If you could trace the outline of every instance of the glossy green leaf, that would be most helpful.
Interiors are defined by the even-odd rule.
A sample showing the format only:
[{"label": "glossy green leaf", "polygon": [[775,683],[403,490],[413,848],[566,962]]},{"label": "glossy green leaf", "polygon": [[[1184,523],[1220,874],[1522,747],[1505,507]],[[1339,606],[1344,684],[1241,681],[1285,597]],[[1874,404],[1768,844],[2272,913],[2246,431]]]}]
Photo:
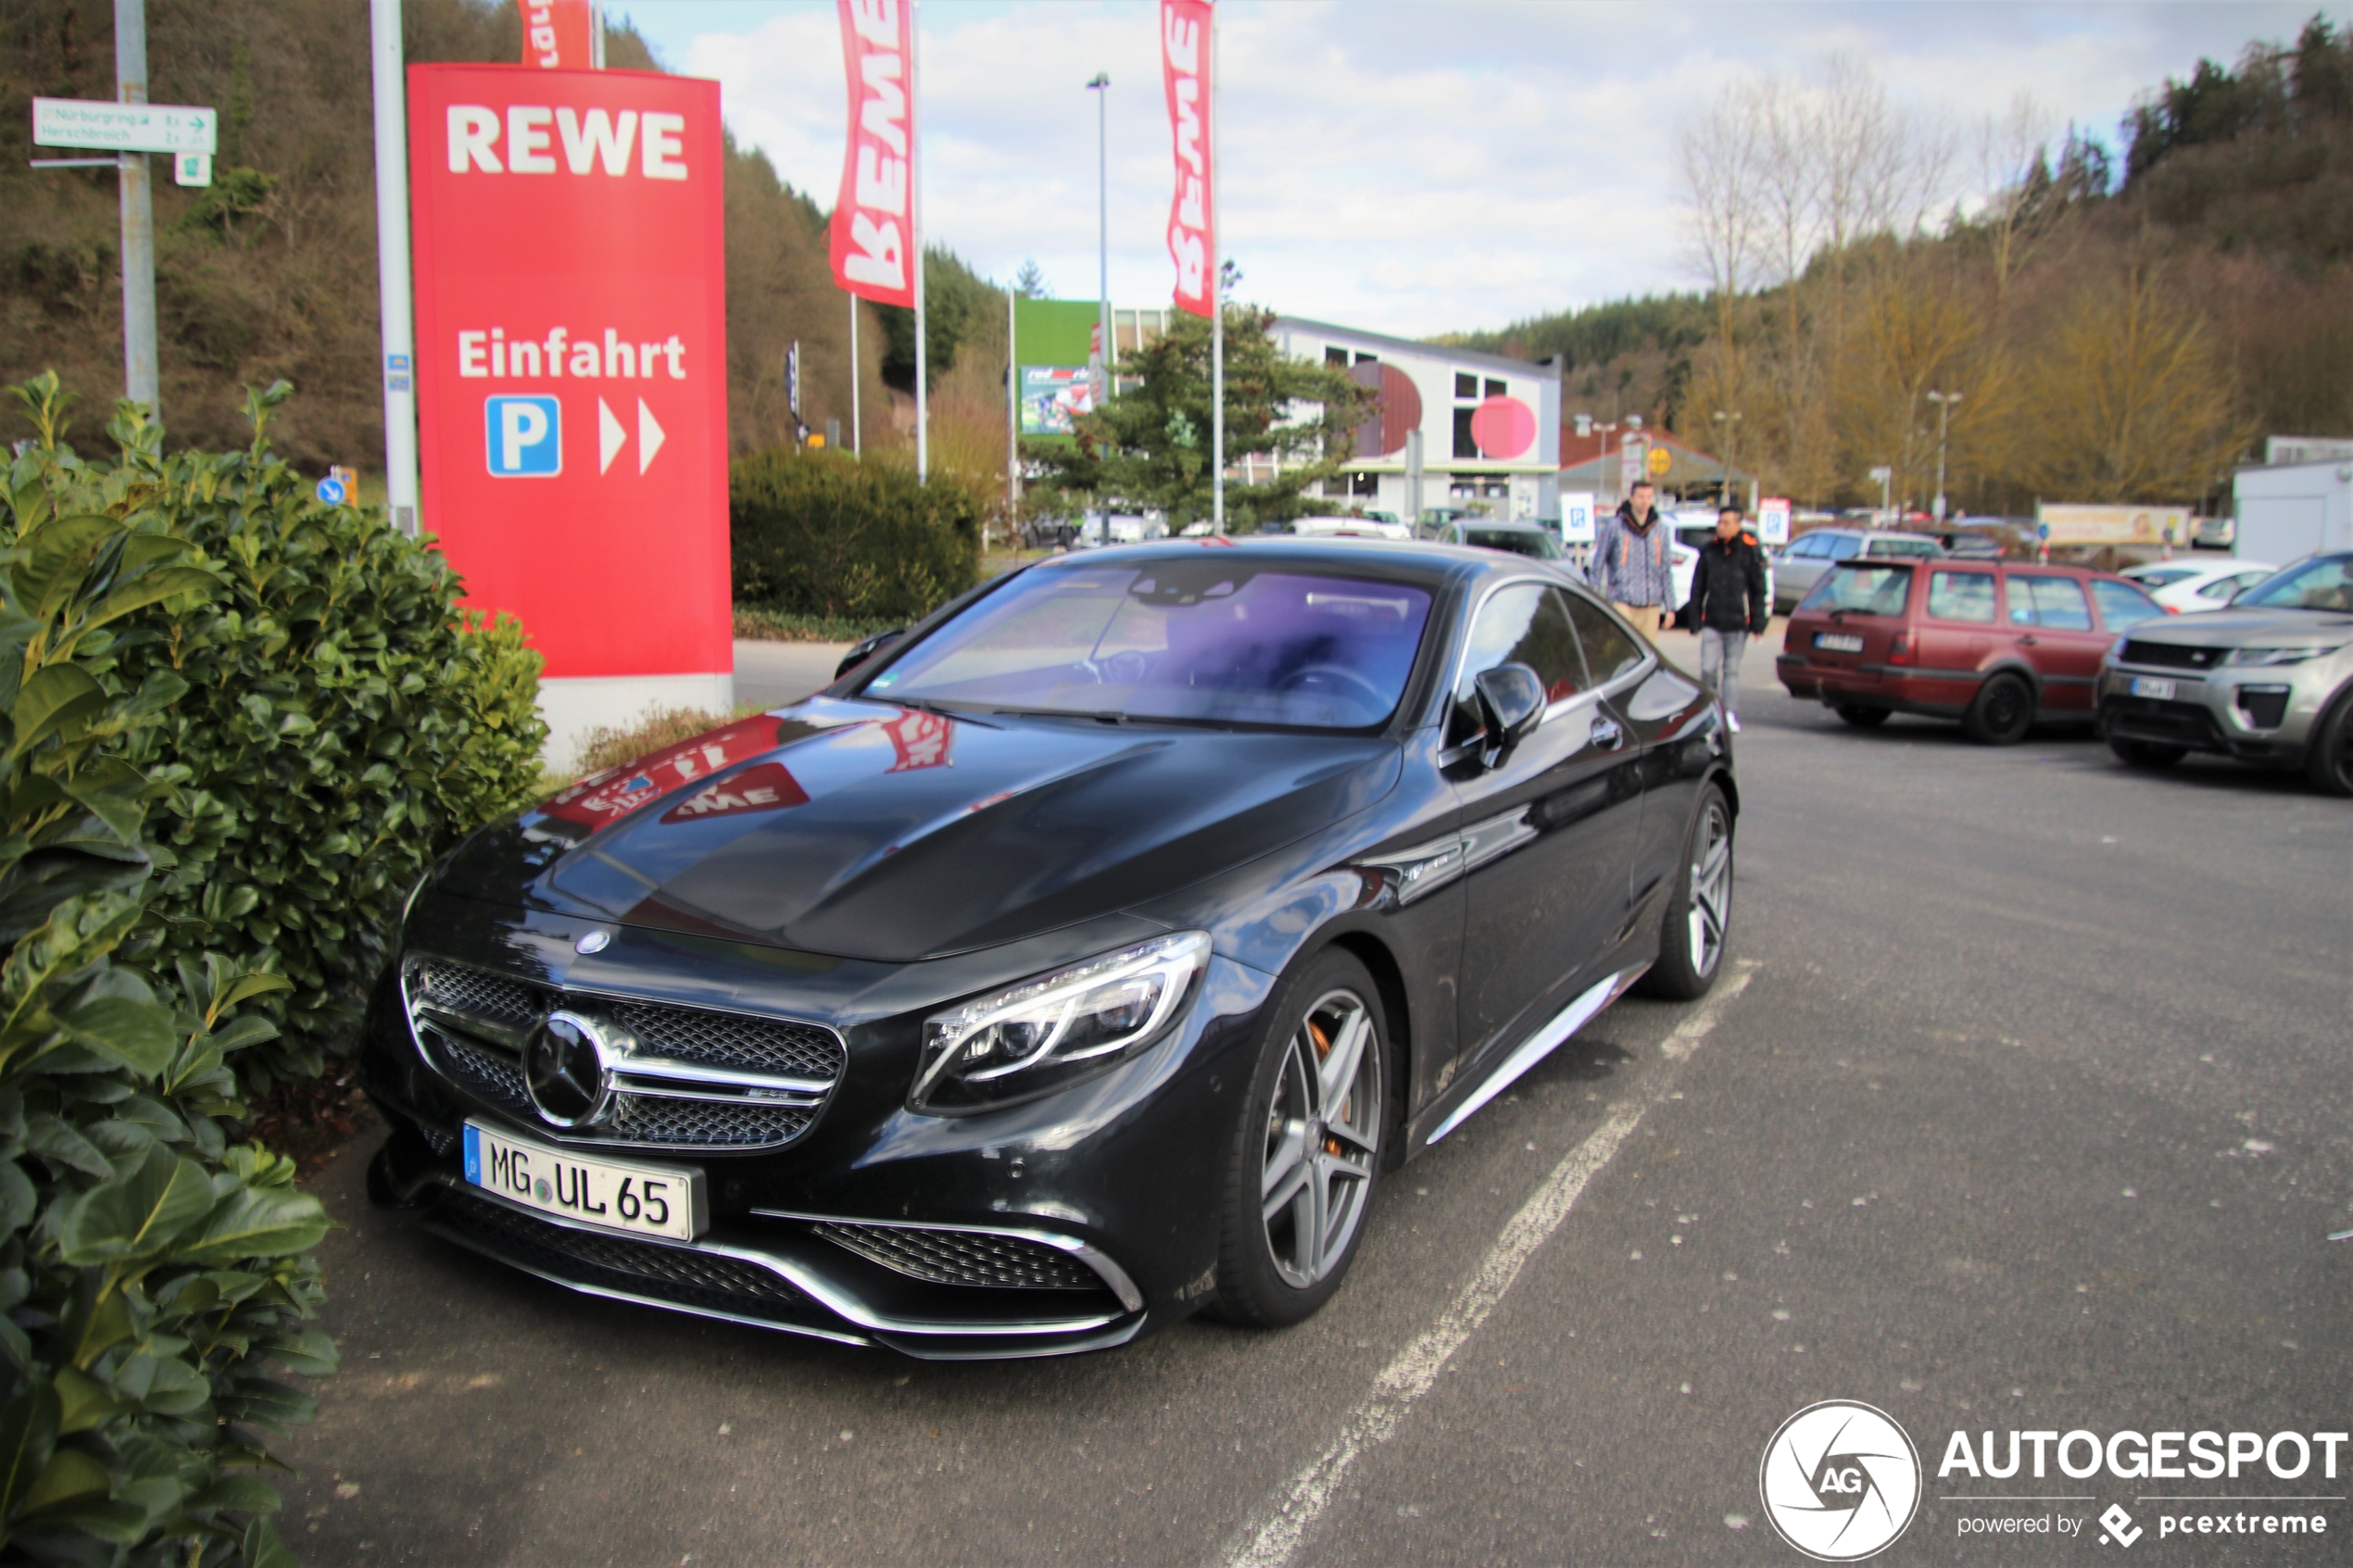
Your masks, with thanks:
[{"label": "glossy green leaf", "polygon": [[156,1144],[134,1168],[84,1194],[68,1209],[59,1231],[60,1254],[69,1264],[82,1266],[161,1255],[180,1235],[213,1210],[214,1198],[209,1181],[199,1162]]},{"label": "glossy green leaf", "polygon": [[73,720],[85,718],[106,706],[107,693],[94,676],[75,663],[57,663],[44,666],[23,683],[10,713],[15,731],[11,755],[21,754]]}]

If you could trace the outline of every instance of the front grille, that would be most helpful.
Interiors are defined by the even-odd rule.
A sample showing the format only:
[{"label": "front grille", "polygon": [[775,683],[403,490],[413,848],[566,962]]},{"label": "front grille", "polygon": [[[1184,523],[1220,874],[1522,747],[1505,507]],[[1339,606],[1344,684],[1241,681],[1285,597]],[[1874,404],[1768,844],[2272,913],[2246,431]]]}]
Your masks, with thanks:
[{"label": "front grille", "polygon": [[756,1148],[786,1143],[806,1127],[815,1112],[812,1107],[752,1102],[731,1104],[637,1094],[617,1095],[613,1119],[598,1133],[614,1141],[677,1147]]},{"label": "front grille", "polygon": [[[512,1043],[528,1031],[549,1007],[570,1004],[602,1012],[627,1026],[644,1054],[726,1070],[811,1081],[812,1098],[830,1089],[847,1069],[847,1052],[838,1036],[820,1025],[651,1002],[556,992],[438,958],[418,961],[409,980],[411,998],[439,1010],[418,1023],[436,1066],[472,1095],[528,1123],[538,1120]],[[630,1090],[616,1095],[610,1121],[596,1128],[569,1129],[553,1135],[568,1141],[645,1148],[749,1150],[779,1147],[808,1130],[822,1105],[777,1103],[770,1087],[755,1084],[698,1085],[703,1093],[739,1093],[743,1098],[726,1101],[662,1094],[640,1078]]]},{"label": "front grille", "polygon": [[[673,1148],[751,1149],[779,1146],[797,1136],[813,1119],[814,1108],[757,1101],[724,1103],[635,1093],[616,1094],[611,1120],[598,1127],[548,1131],[564,1141]],[[529,1123],[539,1121],[519,1066],[511,1060],[455,1033],[428,1028],[438,1060],[452,1078],[476,1097]]]},{"label": "front grille", "polygon": [[2187,646],[2127,638],[2119,656],[2120,662],[2149,667],[2208,670],[2220,664],[2229,650],[2225,648]]},{"label": "front grille", "polygon": [[535,1022],[545,1003],[537,987],[472,967],[434,959],[419,966],[415,982],[422,999],[447,1010],[514,1028],[527,1028]]},{"label": "front grille", "polygon": [[591,1234],[538,1220],[463,1189],[446,1189],[434,1216],[493,1254],[560,1278],[714,1311],[769,1317],[804,1301],[801,1293],[772,1271],[736,1259],[621,1236]]},{"label": "front grille", "polygon": [[825,1222],[812,1227],[818,1235],[897,1273],[933,1284],[1002,1288],[1076,1290],[1104,1289],[1104,1282],[1079,1260],[1060,1249],[1022,1238],[981,1233]]},{"label": "front grille", "polygon": [[831,1080],[839,1076],[846,1060],[841,1041],[828,1030],[802,1023],[638,1001],[616,1001],[607,1004],[649,1053],[707,1065],[789,1076]]}]

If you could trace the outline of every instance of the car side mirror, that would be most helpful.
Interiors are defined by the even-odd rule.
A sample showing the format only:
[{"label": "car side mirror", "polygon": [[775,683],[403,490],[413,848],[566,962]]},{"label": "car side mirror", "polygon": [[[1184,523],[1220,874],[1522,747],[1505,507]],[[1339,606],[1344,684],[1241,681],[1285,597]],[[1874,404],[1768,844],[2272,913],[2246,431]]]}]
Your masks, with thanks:
[{"label": "car side mirror", "polygon": [[897,628],[879,633],[854,645],[844,656],[835,670],[834,680],[839,681],[886,646],[904,635],[905,628]]},{"label": "car side mirror", "polygon": [[1547,705],[1545,689],[1539,674],[1524,664],[1505,663],[1480,672],[1475,679],[1475,689],[1489,734],[1491,750],[1500,757],[1540,724]]}]

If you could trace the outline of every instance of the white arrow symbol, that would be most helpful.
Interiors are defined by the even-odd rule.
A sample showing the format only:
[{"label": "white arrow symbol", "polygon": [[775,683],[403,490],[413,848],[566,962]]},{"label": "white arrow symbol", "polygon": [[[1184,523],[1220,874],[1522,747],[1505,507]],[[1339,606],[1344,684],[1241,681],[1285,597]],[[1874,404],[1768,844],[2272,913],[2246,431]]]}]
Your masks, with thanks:
[{"label": "white arrow symbol", "polygon": [[643,400],[639,399],[637,404],[638,420],[639,469],[641,475],[646,471],[665,441],[665,433]]},{"label": "white arrow symbol", "polygon": [[599,419],[600,475],[608,470],[616,455],[626,441],[626,430],[600,396],[597,404]]}]

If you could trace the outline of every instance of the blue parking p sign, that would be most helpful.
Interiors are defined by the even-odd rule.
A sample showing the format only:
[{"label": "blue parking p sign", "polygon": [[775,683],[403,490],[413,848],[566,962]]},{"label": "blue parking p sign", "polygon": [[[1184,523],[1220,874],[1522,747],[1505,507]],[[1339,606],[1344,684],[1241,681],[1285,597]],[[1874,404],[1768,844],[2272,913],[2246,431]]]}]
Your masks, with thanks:
[{"label": "blue parking p sign", "polygon": [[488,472],[495,477],[548,477],[561,473],[561,416],[560,400],[554,396],[528,395],[493,395],[485,400],[485,439]]}]

